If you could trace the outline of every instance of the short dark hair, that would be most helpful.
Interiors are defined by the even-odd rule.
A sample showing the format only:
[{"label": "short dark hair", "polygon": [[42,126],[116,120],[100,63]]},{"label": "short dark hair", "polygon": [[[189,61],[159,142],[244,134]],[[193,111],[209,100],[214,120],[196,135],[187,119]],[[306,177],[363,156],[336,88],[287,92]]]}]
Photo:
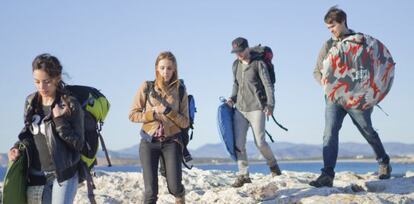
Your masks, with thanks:
[{"label": "short dark hair", "polygon": [[345,25],[348,29],[347,22],[347,16],[345,12],[341,9],[340,9],[336,6],[334,6],[329,9],[324,18],[324,22],[328,24],[330,24],[334,22],[340,23],[345,22]]}]

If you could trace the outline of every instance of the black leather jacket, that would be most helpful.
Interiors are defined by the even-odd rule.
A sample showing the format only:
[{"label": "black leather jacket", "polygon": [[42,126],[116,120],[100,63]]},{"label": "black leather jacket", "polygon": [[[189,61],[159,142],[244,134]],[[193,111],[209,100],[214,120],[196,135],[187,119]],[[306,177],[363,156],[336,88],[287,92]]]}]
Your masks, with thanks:
[{"label": "black leather jacket", "polygon": [[[51,113],[44,118],[46,141],[55,166],[55,172],[58,182],[62,182],[74,176],[79,168],[80,155],[84,142],[84,113],[78,101],[74,98],[69,96],[67,105],[70,109],[71,114],[54,118]],[[20,142],[30,145],[32,150],[31,154],[38,154],[34,145],[31,129],[32,118],[35,112],[35,108],[38,104],[38,93],[33,93],[28,96],[25,103],[24,116],[25,125],[20,134],[19,137]],[[57,96],[58,100],[55,101],[60,104],[61,97]],[[42,157],[42,154],[37,156]],[[53,103],[52,108],[55,107]]]}]

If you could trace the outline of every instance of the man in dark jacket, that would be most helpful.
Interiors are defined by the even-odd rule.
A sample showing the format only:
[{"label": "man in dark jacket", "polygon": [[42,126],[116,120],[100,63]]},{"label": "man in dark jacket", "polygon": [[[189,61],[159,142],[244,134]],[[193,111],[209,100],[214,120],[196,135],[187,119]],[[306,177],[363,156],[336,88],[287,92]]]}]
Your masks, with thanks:
[{"label": "man in dark jacket", "polygon": [[239,174],[235,182],[232,187],[240,187],[247,183],[251,183],[249,176],[246,148],[246,142],[247,132],[250,124],[252,128],[256,145],[259,150],[268,163],[273,176],[280,175],[281,173],[274,155],[269,145],[265,140],[265,125],[266,117],[270,116],[273,112],[274,106],[274,86],[271,82],[267,66],[261,59],[257,59],[250,55],[250,51],[248,47],[248,41],[240,37],[232,41],[232,53],[236,54],[237,58],[233,64],[234,81],[232,94],[227,103],[231,106],[235,105],[234,122],[234,129],[237,161],[239,169]]}]

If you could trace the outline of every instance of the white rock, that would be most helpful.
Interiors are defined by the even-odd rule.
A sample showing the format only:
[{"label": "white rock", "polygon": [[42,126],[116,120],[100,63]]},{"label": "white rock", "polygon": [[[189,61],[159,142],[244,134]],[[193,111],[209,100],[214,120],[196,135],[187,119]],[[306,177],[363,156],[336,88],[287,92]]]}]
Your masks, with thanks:
[{"label": "white rock", "polygon": [[[374,203],[414,203],[414,172],[406,172],[404,177],[394,178],[387,180],[378,180],[374,173],[362,174],[356,174],[352,172],[337,172],[333,188],[315,188],[308,185],[311,180],[316,179],[318,175],[313,173],[284,171],[281,176],[271,177],[270,175],[256,174],[251,174],[252,183],[243,186],[239,188],[232,188],[231,185],[236,177],[235,172],[223,171],[205,171],[195,168],[191,170],[183,170],[183,183],[186,189],[186,203],[233,203],[238,204],[263,203],[268,204],[275,203],[282,204],[301,203],[305,204],[316,203],[346,203],[344,204],[359,203],[367,204]],[[119,204],[124,203],[141,203],[143,199],[144,187],[142,173],[108,172],[98,171],[94,180],[96,187],[95,192],[97,203]],[[158,203],[174,203],[174,197],[168,193],[165,177],[159,176],[159,193]],[[81,183],[74,203],[85,204],[89,203],[87,196],[87,192],[86,185]],[[0,182],[0,190],[3,184]]]}]

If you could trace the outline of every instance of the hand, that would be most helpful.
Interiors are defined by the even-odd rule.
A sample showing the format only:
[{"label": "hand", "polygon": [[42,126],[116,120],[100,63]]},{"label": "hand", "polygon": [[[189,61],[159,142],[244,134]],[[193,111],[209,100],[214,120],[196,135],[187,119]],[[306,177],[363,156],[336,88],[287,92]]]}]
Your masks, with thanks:
[{"label": "hand", "polygon": [[273,113],[273,108],[268,106],[267,105],[263,111],[265,114],[268,120],[268,117],[272,115]]},{"label": "hand", "polygon": [[67,113],[68,109],[68,107],[66,103],[62,101],[62,103],[60,104],[56,104],[53,109],[52,112],[53,112],[53,116],[56,118],[62,116]]},{"label": "hand", "polygon": [[159,105],[152,108],[152,109],[155,113],[159,114],[163,114],[165,112],[166,108],[166,107],[161,104]]},{"label": "hand", "polygon": [[320,81],[320,85],[324,85],[324,82],[323,77]]},{"label": "hand", "polygon": [[13,161],[17,160],[20,155],[20,151],[16,148],[12,148],[8,153],[8,157],[9,161]]},{"label": "hand", "polygon": [[230,97],[229,100],[228,98],[226,102],[228,106],[233,107],[234,105],[234,103]]}]

